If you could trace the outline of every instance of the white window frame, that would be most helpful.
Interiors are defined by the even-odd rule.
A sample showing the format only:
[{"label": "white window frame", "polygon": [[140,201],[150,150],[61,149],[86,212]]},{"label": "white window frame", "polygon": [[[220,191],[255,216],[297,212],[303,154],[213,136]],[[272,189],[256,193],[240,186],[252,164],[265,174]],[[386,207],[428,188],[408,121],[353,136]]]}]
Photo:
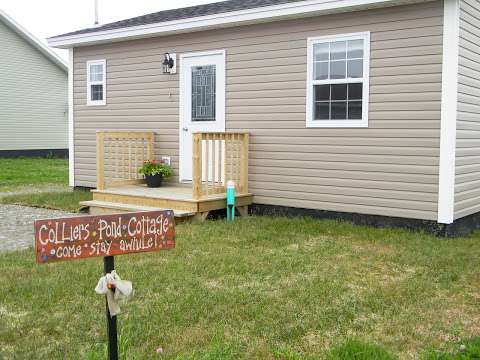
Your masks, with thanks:
[{"label": "white window frame", "polygon": [[[86,62],[87,70],[87,106],[99,106],[106,105],[106,62],[105,58],[101,60],[91,60]],[[90,73],[90,69],[92,65],[102,65],[103,71],[103,81],[91,81]],[[102,85],[103,93],[102,100],[91,100],[91,85]]]},{"label": "white window frame", "polygon": [[[370,56],[370,32],[359,32],[354,33],[334,35],[318,37],[312,37],[307,39],[307,80],[306,119],[306,128],[325,128],[354,127],[368,127],[369,84]],[[363,73],[363,78],[357,78],[335,79],[314,80],[314,45],[319,43],[339,41],[344,41],[347,40],[364,40]],[[346,84],[351,83],[360,83],[363,82],[362,103],[362,119],[348,120],[349,119],[329,120],[314,120],[314,106],[313,91],[314,85]]]}]

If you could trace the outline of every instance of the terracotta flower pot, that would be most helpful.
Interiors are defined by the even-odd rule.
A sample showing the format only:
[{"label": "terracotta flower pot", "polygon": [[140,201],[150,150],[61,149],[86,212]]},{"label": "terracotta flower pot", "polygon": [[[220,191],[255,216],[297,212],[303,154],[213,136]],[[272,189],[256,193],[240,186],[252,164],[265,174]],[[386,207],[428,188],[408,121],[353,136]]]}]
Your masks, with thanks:
[{"label": "terracotta flower pot", "polygon": [[155,175],[145,175],[145,179],[148,187],[155,188],[162,187],[163,177],[161,174],[157,174]]}]

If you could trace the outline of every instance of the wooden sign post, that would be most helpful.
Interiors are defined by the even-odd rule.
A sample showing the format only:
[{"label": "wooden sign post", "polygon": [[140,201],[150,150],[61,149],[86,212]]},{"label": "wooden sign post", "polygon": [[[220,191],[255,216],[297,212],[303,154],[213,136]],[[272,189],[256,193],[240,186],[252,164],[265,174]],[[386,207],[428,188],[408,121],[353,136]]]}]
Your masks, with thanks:
[{"label": "wooden sign post", "polygon": [[[174,215],[172,210],[133,213],[99,216],[87,216],[40,220],[35,221],[35,237],[36,259],[37,263],[42,264],[64,260],[70,260],[94,257],[104,257],[104,273],[111,273],[114,269],[114,256],[132,253],[149,252],[171,249],[175,247],[175,230]],[[108,352],[110,360],[118,359],[116,316],[110,316],[108,302],[106,306],[108,339]]]}]

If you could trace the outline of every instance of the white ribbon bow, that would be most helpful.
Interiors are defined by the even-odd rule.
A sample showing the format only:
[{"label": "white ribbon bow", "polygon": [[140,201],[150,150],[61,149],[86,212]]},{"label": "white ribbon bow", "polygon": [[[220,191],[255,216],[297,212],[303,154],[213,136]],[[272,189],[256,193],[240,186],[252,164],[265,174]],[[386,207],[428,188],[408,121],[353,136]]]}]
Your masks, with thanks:
[{"label": "white ribbon bow", "polygon": [[[131,297],[133,293],[133,289],[131,281],[121,280],[114,269],[111,273],[110,273],[108,273],[100,278],[95,289],[95,293],[102,295],[106,295],[110,316],[115,316],[120,313],[120,308],[118,304],[124,301]],[[109,289],[109,284],[114,287]]]}]

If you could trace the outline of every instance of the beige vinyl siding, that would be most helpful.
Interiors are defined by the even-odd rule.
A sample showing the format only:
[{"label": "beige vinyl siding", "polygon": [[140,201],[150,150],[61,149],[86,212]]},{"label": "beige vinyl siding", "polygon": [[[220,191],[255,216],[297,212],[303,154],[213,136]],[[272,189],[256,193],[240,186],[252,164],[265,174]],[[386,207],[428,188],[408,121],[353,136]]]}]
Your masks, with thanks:
[{"label": "beige vinyl siding", "polygon": [[[439,1],[420,4],[272,23],[86,47],[75,49],[75,79],[74,84],[76,156],[75,171],[77,185],[95,186],[95,130],[100,129],[150,129],[156,132],[156,156],[172,156],[174,168],[178,170],[179,102],[179,75],[162,75],[161,63],[165,52],[181,54],[189,52],[225,49],[227,62],[226,87],[226,131],[246,130],[251,133],[250,158],[250,188],[256,203],[436,220],[437,214],[443,6]],[[336,128],[306,128],[306,66],[308,37],[364,31],[371,31],[370,113],[368,129]],[[86,107],[86,60],[107,59],[107,105],[103,107]]]},{"label": "beige vinyl siding", "polygon": [[0,150],[49,149],[68,149],[67,90],[67,72],[61,69],[38,50],[0,21]]},{"label": "beige vinyl siding", "polygon": [[457,123],[455,196],[454,215],[455,219],[469,215],[480,211],[480,60],[480,2],[475,0],[460,0],[460,7],[459,58]]}]

